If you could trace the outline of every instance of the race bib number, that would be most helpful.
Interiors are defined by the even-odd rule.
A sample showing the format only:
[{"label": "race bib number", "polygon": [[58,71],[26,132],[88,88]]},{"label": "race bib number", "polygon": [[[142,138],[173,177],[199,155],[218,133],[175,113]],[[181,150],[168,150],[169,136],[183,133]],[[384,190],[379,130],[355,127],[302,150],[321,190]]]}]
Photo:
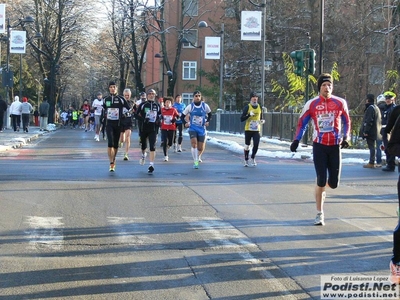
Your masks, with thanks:
[{"label": "race bib number", "polygon": [[259,122],[254,120],[253,120],[251,121],[250,121],[249,125],[249,129],[252,131],[258,131],[259,129]]},{"label": "race bib number", "polygon": [[334,128],[334,113],[327,113],[329,114],[324,114],[318,115],[317,119],[318,123],[319,131],[322,132],[332,132]]},{"label": "race bib number", "polygon": [[172,116],[167,116],[169,115],[165,116],[164,117],[164,124],[167,125],[171,125],[172,123]]},{"label": "race bib number", "polygon": [[110,120],[119,120],[119,108],[108,108],[107,111],[107,119]]},{"label": "race bib number", "polygon": [[149,120],[149,122],[154,123],[156,121],[157,115],[157,111],[155,111],[149,110],[146,114],[146,118],[150,119]]},{"label": "race bib number", "polygon": [[197,115],[193,116],[192,123],[193,125],[198,126],[203,126],[203,120],[202,116],[195,116]]}]

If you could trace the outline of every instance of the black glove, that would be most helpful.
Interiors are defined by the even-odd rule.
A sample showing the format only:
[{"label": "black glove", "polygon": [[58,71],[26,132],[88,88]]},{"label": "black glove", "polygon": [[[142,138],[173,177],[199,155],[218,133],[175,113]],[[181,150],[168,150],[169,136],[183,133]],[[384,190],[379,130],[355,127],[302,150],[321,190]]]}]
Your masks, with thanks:
[{"label": "black glove", "polygon": [[171,121],[172,124],[176,122],[176,119],[174,117]]},{"label": "black glove", "polygon": [[341,149],[348,148],[349,147],[349,143],[345,140],[347,139],[343,139],[344,140],[340,143],[340,147]]},{"label": "black glove", "polygon": [[290,148],[291,152],[296,152],[297,147],[298,149],[299,144],[299,140],[295,140],[291,143]]}]

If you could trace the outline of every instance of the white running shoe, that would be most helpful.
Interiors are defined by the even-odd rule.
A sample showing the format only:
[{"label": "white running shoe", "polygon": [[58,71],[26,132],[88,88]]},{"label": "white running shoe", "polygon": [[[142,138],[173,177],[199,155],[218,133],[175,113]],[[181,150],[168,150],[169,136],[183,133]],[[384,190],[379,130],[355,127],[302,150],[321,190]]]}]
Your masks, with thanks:
[{"label": "white running shoe", "polygon": [[244,160],[244,167],[248,167],[249,165],[248,160]]},{"label": "white running shoe", "polygon": [[145,164],[145,160],[147,155],[147,153],[146,151],[143,155],[142,153],[142,156],[139,162],[141,164],[139,165],[144,165]]},{"label": "white running shoe", "polygon": [[177,152],[177,144],[173,144],[173,151],[176,152]]},{"label": "white running shoe", "polygon": [[201,156],[199,156],[198,159],[199,162],[203,162]]},{"label": "white running shoe", "polygon": [[165,156],[164,161],[167,162],[168,162],[168,158],[169,160],[168,156]]},{"label": "white running shoe", "polygon": [[324,218],[324,214],[322,213],[317,213],[314,223],[314,225],[319,225],[323,226],[325,225]]},{"label": "white running shoe", "polygon": [[252,159],[251,162],[252,166],[257,166],[256,160],[254,159]]},{"label": "white running shoe", "polygon": [[178,145],[178,149],[177,152],[182,152],[182,146],[180,145]]}]

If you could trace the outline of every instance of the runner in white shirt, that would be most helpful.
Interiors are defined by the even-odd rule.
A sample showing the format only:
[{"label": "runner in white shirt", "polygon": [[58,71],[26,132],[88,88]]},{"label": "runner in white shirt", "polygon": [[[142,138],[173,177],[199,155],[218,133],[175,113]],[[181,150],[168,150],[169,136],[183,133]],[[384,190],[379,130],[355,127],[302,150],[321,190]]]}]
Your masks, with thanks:
[{"label": "runner in white shirt", "polygon": [[101,117],[103,108],[103,104],[102,93],[100,92],[97,93],[97,97],[98,98],[94,99],[92,106],[94,110],[95,122],[95,135],[94,139],[97,141],[99,141],[99,137],[101,122]]}]

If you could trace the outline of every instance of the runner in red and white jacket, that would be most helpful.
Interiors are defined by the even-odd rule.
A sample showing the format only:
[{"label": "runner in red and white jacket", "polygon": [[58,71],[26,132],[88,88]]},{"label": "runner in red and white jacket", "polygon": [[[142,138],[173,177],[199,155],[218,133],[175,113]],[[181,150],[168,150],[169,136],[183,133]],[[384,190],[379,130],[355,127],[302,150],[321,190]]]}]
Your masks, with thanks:
[{"label": "runner in red and white jacket", "polygon": [[173,97],[164,97],[164,106],[161,110],[162,119],[161,128],[161,132],[163,144],[164,161],[168,161],[168,150],[172,145],[176,132],[176,122],[179,117],[179,113],[172,105]]},{"label": "runner in red and white jacket", "polygon": [[[333,87],[333,78],[329,73],[324,73],[319,76],[317,84],[319,92],[319,96],[308,101],[305,105],[299,119],[295,136],[290,148],[292,152],[296,151],[300,141],[306,130],[308,122],[312,120],[314,129],[313,136],[313,159],[317,177],[316,183],[315,196],[317,210],[317,214],[314,225],[325,225],[324,218],[323,203],[326,195],[325,190],[326,184],[333,189],[337,188],[340,180],[341,166],[341,157],[340,148],[346,148],[349,146],[347,139],[349,136],[351,124],[346,100],[342,98],[332,95]],[[329,178],[326,177],[329,173]]]}]

